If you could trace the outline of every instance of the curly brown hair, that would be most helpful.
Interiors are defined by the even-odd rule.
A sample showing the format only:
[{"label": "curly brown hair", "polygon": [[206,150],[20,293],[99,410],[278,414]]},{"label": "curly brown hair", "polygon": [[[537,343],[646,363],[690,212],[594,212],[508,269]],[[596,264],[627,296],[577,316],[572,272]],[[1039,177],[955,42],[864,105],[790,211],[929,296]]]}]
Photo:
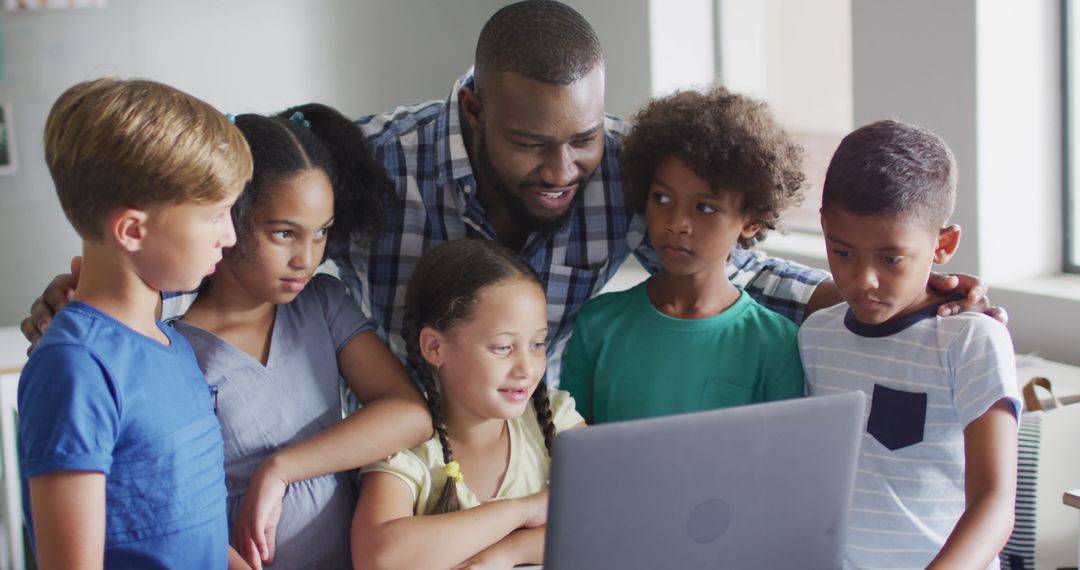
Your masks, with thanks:
[{"label": "curly brown hair", "polygon": [[748,248],[763,240],[769,230],[777,228],[781,211],[802,201],[805,178],[802,169],[803,150],[779,125],[766,104],[718,86],[707,92],[681,91],[652,101],[635,116],[633,129],[624,141],[621,160],[628,191],[629,204],[639,212],[643,212],[657,166],[664,158],[675,157],[718,192],[722,189],[738,191],[742,196],[742,211],[751,223],[760,224],[761,229],[749,238],[739,238],[740,247]]}]

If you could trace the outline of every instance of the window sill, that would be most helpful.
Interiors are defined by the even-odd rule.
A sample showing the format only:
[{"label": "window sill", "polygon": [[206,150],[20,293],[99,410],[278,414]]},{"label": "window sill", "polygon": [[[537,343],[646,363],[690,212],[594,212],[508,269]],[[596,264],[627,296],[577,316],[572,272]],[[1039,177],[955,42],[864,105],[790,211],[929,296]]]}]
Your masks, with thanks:
[{"label": "window sill", "polygon": [[797,262],[809,266],[828,270],[824,237],[820,233],[792,232],[784,236],[778,232],[772,232],[766,237],[768,238],[756,247],[772,256]]},{"label": "window sill", "polygon": [[[1080,275],[1060,274],[991,283],[990,297],[994,305],[1006,308],[1010,316],[1009,327],[1017,352],[1034,353],[1051,360],[1080,366],[1080,352],[1073,331],[1080,320]],[[770,255],[827,270],[826,252],[823,235],[794,232],[788,235],[772,234],[758,247]]]},{"label": "window sill", "polygon": [[1080,303],[1080,275],[1070,274],[1060,274],[1055,275],[1014,280],[992,285],[992,293],[998,291],[1005,291],[1013,293],[1042,296],[1061,301]]}]

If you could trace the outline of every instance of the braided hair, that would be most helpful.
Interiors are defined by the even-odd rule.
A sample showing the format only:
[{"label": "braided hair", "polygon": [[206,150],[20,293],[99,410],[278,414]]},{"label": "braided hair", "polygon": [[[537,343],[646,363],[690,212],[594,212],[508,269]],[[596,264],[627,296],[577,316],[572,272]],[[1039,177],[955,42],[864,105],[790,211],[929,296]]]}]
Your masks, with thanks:
[{"label": "braided hair", "polygon": [[[513,278],[525,278],[541,286],[539,276],[511,250],[492,240],[476,239],[457,239],[437,245],[423,254],[410,278],[406,294],[402,331],[407,353],[407,363],[414,372],[428,405],[445,464],[449,465],[454,459],[443,416],[442,398],[437,381],[437,371],[421,354],[419,335],[422,327],[431,327],[440,331],[448,331],[471,318],[481,290]],[[555,432],[547,389],[540,385],[533,393],[531,400],[542,430],[549,455]],[[448,477],[434,509],[433,514],[460,511],[455,477]]]}]

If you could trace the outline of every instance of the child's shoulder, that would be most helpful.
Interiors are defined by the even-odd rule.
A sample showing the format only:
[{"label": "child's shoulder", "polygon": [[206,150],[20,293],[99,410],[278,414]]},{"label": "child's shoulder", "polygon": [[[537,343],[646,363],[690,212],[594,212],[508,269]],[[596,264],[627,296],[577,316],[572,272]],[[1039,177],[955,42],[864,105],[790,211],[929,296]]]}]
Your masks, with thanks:
[{"label": "child's shoulder", "polygon": [[805,318],[801,328],[820,326],[825,326],[839,322],[842,323],[848,309],[847,302],[841,302],[836,304],[816,311]]},{"label": "child's shoulder", "polygon": [[[83,351],[106,358],[113,353],[129,351],[130,341],[137,340],[136,333],[128,327],[89,304],[76,301],[72,301],[57,313],[50,326],[32,354],[31,359],[46,352],[55,353],[49,348],[64,351]],[[163,332],[169,334],[171,328],[163,326]]]},{"label": "child's shoulder", "polygon": [[645,295],[645,282],[625,290],[603,293],[586,302],[579,313],[579,319],[583,318],[587,321],[591,319],[602,318],[620,312],[638,300],[641,295]]},{"label": "child's shoulder", "polygon": [[[553,422],[557,432],[574,427],[584,421],[583,417],[577,412],[575,400],[567,391],[555,389],[548,389],[548,393]],[[543,385],[536,389],[545,389]]]},{"label": "child's shoulder", "polygon": [[974,334],[1009,335],[1008,330],[1004,324],[986,314],[970,311],[946,317],[936,317],[937,326],[940,330],[957,334]]},{"label": "child's shoulder", "polygon": [[939,339],[939,346],[949,351],[953,358],[958,358],[963,361],[989,358],[993,355],[1005,356],[1011,359],[1014,358],[1014,349],[1010,333],[1004,324],[987,315],[974,312],[966,312],[946,317],[936,317],[936,328]]},{"label": "child's shoulder", "polygon": [[775,311],[764,306],[751,297],[747,292],[740,290],[741,292],[739,303],[746,303],[745,314],[745,318],[753,320],[755,325],[772,331],[778,334],[795,336],[798,330],[798,326],[788,318]]},{"label": "child's shoulder", "polygon": [[295,306],[302,307],[309,305],[317,305],[325,312],[337,309],[345,301],[356,304],[344,283],[332,274],[317,273],[290,304]]},{"label": "child's shoulder", "polygon": [[807,316],[798,328],[798,335],[800,339],[813,335],[843,329],[843,322],[848,309],[848,305],[844,301],[835,305],[818,310]]},{"label": "child's shoulder", "polygon": [[986,355],[992,352],[1006,352],[1011,356],[1013,352],[1011,336],[1006,327],[994,318],[981,313],[968,311],[954,315],[946,316],[934,315],[919,323],[904,330],[907,339],[923,343],[929,346],[936,346],[938,351],[966,358],[973,355]]},{"label": "child's shoulder", "polygon": [[312,277],[307,287],[301,292],[301,296],[305,293],[317,293],[326,296],[332,296],[337,297],[349,295],[348,289],[340,279],[333,275],[326,273],[316,273]]},{"label": "child's shoulder", "polygon": [[361,468],[360,473],[379,472],[392,474],[406,483],[412,491],[415,499],[420,489],[431,486],[434,474],[441,471],[445,466],[442,453],[442,447],[436,435],[428,440],[408,449],[400,451],[382,460]]}]

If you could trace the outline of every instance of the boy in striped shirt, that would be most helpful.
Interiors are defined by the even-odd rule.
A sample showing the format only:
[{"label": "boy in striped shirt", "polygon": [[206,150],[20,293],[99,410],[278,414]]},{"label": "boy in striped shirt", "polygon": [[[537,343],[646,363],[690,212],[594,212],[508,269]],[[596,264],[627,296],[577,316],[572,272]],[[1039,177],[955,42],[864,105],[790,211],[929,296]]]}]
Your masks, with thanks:
[{"label": "boy in striped shirt", "polygon": [[947,300],[925,286],[933,263],[945,263],[957,249],[961,228],[947,223],[954,206],[957,175],[954,156],[941,138],[922,128],[884,120],[861,128],[845,137],[831,160],[823,190],[821,216],[830,269],[845,302],[809,316],[798,335],[810,395],[858,390],[870,397],[848,533],[845,568],[998,568],[997,555],[1012,530],[1016,479],[1017,430],[1020,408],[1011,339],[1004,325],[980,313],[964,313],[950,318],[937,317],[937,308]]}]

